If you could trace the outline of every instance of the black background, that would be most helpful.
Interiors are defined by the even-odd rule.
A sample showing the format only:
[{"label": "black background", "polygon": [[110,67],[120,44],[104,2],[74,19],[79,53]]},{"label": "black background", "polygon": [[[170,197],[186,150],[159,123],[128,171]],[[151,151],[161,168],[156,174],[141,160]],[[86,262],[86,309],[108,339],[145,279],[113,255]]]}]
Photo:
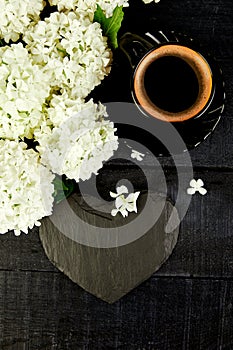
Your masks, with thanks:
[{"label": "black background", "polygon": [[[126,30],[129,25],[136,30],[145,26],[153,20],[156,26],[186,33],[200,42],[212,52],[222,69],[226,84],[226,107],[221,121],[214,133],[191,154],[196,178],[202,178],[208,191],[206,196],[194,195],[189,210],[182,224],[178,243],[172,255],[159,271],[146,281],[113,305],[109,305],[89,294],[72,282],[52,265],[45,255],[40,242],[36,228],[27,236],[15,237],[11,233],[0,237],[0,349],[46,349],[50,350],[105,349],[165,350],[176,349],[229,350],[233,349],[233,201],[233,74],[232,70],[233,56],[233,0],[182,0],[163,0],[158,4],[143,5],[139,0],[131,0],[131,8],[125,11],[126,15],[122,31]],[[169,159],[163,159],[168,183],[172,189],[175,172]],[[114,86],[111,93],[115,97],[118,87]],[[115,168],[109,175],[114,176]]]}]

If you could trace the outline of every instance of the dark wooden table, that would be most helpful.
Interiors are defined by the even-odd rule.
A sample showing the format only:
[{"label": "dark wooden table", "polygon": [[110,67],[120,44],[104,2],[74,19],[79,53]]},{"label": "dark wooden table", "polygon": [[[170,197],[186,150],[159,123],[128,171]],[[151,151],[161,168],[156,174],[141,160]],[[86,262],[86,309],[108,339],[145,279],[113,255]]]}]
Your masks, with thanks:
[{"label": "dark wooden table", "polygon": [[[16,238],[11,233],[0,237],[0,350],[7,350],[55,350],[100,349],[171,350],[175,349],[228,350],[233,349],[233,68],[233,0],[203,0],[189,1],[162,0],[157,6],[150,5],[150,14],[156,18],[159,25],[186,33],[203,43],[213,54],[221,66],[225,77],[227,98],[225,111],[222,119],[215,132],[191,154],[196,178],[202,178],[208,191],[206,196],[194,195],[189,210],[182,224],[178,243],[172,255],[157,273],[113,305],[109,305],[89,294],[72,282],[52,265],[47,258],[40,242],[37,229],[33,229],[29,235]],[[140,26],[139,20],[148,14],[138,0],[131,0],[131,6],[135,7],[134,12],[126,11],[125,21],[135,19],[135,26]],[[174,170],[170,164],[165,162],[167,180],[172,185],[173,174]]]}]

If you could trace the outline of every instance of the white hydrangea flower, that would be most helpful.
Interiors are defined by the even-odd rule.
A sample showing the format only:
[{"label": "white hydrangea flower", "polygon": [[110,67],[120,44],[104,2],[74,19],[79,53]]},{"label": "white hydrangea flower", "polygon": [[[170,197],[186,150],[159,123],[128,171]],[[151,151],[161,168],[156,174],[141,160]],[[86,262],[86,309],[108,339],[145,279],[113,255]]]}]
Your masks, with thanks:
[{"label": "white hydrangea flower", "polygon": [[0,165],[1,169],[0,180],[0,191],[1,195],[0,202],[0,234],[6,233],[9,230],[14,230],[15,234],[19,235],[21,231],[27,233],[34,225],[39,226],[40,224],[38,220],[52,213],[53,197],[54,187],[52,183],[54,176],[50,171],[39,163],[39,157],[38,153],[31,149],[27,149],[26,143],[7,140],[0,140]]},{"label": "white hydrangea flower", "polygon": [[[66,122],[69,118],[83,110],[87,109],[88,107],[92,108],[93,104],[94,104],[92,100],[85,102],[85,100],[80,98],[76,99],[71,99],[67,91],[66,91],[61,95],[53,95],[53,96],[50,102],[50,105],[47,110],[47,118],[51,124],[55,127],[59,127],[62,123]],[[36,133],[37,137],[40,134]]]},{"label": "white hydrangea flower", "polygon": [[8,44],[11,39],[14,42],[20,38],[20,34],[24,34],[27,30],[30,24],[30,23],[34,23],[38,21],[40,14],[43,9],[45,5],[45,1],[41,0],[25,0],[21,1],[15,0],[0,0],[0,38],[5,40]]},{"label": "white hydrangea flower", "polygon": [[98,170],[103,167],[103,162],[111,157],[118,146],[117,138],[114,134],[115,131],[113,123],[105,119],[106,110],[103,105],[97,105],[92,102],[92,107],[89,103],[89,108],[84,109],[79,113],[70,117],[62,124],[46,133],[42,133],[38,132],[39,137],[37,139],[39,142],[38,150],[41,155],[41,162],[54,172],[60,175],[65,174],[69,179],[73,179],[77,181],[82,180],[86,180],[90,178],[92,174],[97,174]]},{"label": "white hydrangea flower", "polygon": [[43,105],[50,92],[49,82],[49,78],[42,68],[34,65],[27,51],[21,43],[20,43],[0,48],[0,138],[18,139],[20,137],[32,138],[34,128],[38,127],[44,118]]},{"label": "white hydrangea flower", "polygon": [[53,95],[53,96],[50,102],[50,107],[47,108],[45,121],[37,128],[34,131],[34,139],[44,146],[51,137],[53,127],[63,127],[67,120],[68,120],[79,113],[78,123],[77,121],[76,129],[85,127],[89,130],[91,127],[95,128],[95,122],[103,117],[107,117],[106,109],[107,108],[100,104],[99,105],[95,104],[91,98],[87,103],[84,99],[78,99],[74,100],[69,98],[70,97],[66,90],[62,95]]},{"label": "white hydrangea flower", "polygon": [[52,87],[65,91],[68,90],[71,98],[75,99],[80,98],[84,98],[93,90],[95,86],[99,85],[103,79],[110,71],[110,66],[112,55],[107,43],[107,38],[102,36],[102,31],[99,23],[93,23],[87,18],[80,17],[80,14],[71,11],[67,13],[54,12],[45,21],[41,21],[29,31],[24,37],[27,47],[35,62],[43,66],[45,70],[50,76],[50,83]]},{"label": "white hydrangea flower", "polygon": [[106,17],[111,17],[115,8],[118,6],[118,7],[122,6],[125,7],[129,6],[128,1],[129,0],[97,0],[96,2],[101,8],[105,13],[106,15]]},{"label": "white hydrangea flower", "polygon": [[[111,157],[118,144],[113,123],[106,119],[106,109],[102,104],[97,105],[91,100],[85,103],[85,99],[109,72],[112,55],[107,43],[107,38],[102,36],[100,23],[92,23],[97,4],[103,9],[107,17],[111,17],[116,6],[128,6],[128,0],[49,0],[51,5],[57,5],[59,12],[54,12],[43,21],[39,18],[46,3],[42,0],[25,0],[21,2],[14,0],[0,0],[1,9],[0,18],[0,39],[4,39],[7,43],[21,39],[26,43],[26,48],[20,43],[0,48],[0,162],[1,169],[0,180],[0,217],[0,234],[13,229],[17,236],[22,231],[26,233],[35,225],[40,225],[38,220],[52,213],[54,187],[52,183],[54,176],[51,171],[77,181],[89,179],[92,174],[96,174],[106,160]],[[126,217],[131,210],[137,212],[136,202],[139,192],[124,197],[123,193],[129,193],[123,187],[117,193],[115,215],[119,212]],[[24,137],[33,139],[39,143],[38,153],[19,140]]]},{"label": "white hydrangea flower", "polygon": [[81,12],[85,14],[89,13],[90,14],[93,19],[93,15],[96,9],[97,4],[100,6],[105,13],[106,17],[111,17],[115,8],[118,6],[122,6],[124,7],[128,6],[128,0],[49,0],[50,5],[57,5],[59,11],[62,10],[74,10],[80,13]]}]

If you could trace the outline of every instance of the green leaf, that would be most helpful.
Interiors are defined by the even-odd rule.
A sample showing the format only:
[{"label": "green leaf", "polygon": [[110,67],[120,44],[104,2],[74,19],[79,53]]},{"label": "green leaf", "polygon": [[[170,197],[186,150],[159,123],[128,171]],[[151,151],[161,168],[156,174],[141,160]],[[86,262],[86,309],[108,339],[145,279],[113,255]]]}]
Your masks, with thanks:
[{"label": "green leaf", "polygon": [[55,203],[57,204],[61,202],[61,201],[69,196],[74,190],[75,186],[73,181],[65,178],[59,177],[61,176],[56,175],[55,179],[53,180],[54,188],[54,195],[53,193]]},{"label": "green leaf", "polygon": [[101,26],[103,33],[104,36],[108,37],[109,45],[114,49],[118,47],[117,35],[120,28],[124,16],[123,7],[124,6],[116,7],[114,10],[112,17],[108,18],[107,19],[103,11],[99,5],[97,5],[97,8],[94,15],[94,22],[98,22]]}]

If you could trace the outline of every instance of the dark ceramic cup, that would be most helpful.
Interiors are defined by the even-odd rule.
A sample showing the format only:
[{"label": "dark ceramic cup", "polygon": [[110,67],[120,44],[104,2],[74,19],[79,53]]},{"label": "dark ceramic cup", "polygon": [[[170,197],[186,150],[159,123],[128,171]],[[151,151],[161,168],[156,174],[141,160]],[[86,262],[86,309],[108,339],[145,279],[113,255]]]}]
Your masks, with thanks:
[{"label": "dark ceramic cup", "polygon": [[202,115],[210,103],[213,96],[214,87],[211,68],[207,60],[198,52],[191,48],[178,43],[171,42],[164,44],[154,42],[153,44],[136,34],[127,33],[120,39],[120,47],[130,60],[133,71],[133,76],[131,85],[133,98],[135,102],[142,110],[145,114],[166,122],[181,122]]}]

